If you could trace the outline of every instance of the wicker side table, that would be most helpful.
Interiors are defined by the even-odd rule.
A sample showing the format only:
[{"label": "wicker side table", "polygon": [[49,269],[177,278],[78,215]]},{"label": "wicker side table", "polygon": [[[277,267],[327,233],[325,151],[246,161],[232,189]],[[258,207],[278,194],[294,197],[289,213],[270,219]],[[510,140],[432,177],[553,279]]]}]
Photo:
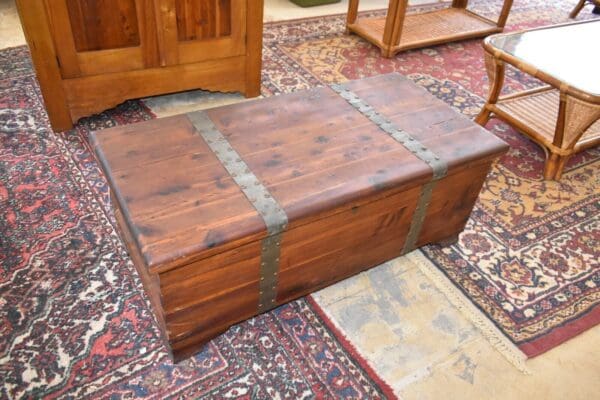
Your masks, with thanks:
[{"label": "wicker side table", "polygon": [[[600,144],[600,54],[589,49],[589,38],[600,38],[600,19],[583,22],[564,24],[506,34],[493,35],[485,39],[484,44],[486,68],[491,84],[488,100],[475,121],[484,126],[492,114],[512,125],[543,148],[546,154],[544,180],[560,180],[566,161],[575,153]],[[546,83],[545,86],[500,97],[503,84],[506,63]]]},{"label": "wicker side table", "polygon": [[383,56],[389,58],[401,51],[454,41],[486,36],[503,31],[513,0],[505,0],[497,21],[490,20],[467,9],[468,0],[453,0],[451,7],[427,12],[407,15],[408,0],[390,0],[386,18],[358,18],[358,12],[359,0],[350,0],[347,17],[347,33],[353,32],[379,47]]}]

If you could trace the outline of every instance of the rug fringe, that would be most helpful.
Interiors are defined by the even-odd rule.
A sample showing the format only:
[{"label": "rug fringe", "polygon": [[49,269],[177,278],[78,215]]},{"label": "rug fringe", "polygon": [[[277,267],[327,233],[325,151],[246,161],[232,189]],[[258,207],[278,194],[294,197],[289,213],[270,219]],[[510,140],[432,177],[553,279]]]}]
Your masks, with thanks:
[{"label": "rug fringe", "polygon": [[428,277],[450,302],[455,307],[479,330],[490,344],[504,357],[521,372],[526,375],[531,375],[531,371],[526,366],[526,356],[469,300],[445,275],[424,256],[419,249],[405,256],[411,261],[416,264],[422,273]]}]

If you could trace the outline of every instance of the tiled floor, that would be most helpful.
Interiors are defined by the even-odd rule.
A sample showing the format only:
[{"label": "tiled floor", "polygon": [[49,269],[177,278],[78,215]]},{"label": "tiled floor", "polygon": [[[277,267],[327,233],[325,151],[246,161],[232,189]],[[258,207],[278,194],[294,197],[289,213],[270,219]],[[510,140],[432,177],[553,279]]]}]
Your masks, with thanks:
[{"label": "tiled floor", "polygon": [[[378,373],[386,380],[403,399],[585,399],[600,398],[600,326],[592,329],[572,340],[526,363],[531,375],[524,375],[494,349],[478,329],[462,314],[437,289],[412,259],[404,257],[390,262],[319,292],[314,297],[334,322],[347,336]],[[159,117],[181,112],[244,100],[240,95],[193,91],[181,94],[156,97],[144,100]],[[301,8],[285,0],[265,0],[265,21],[272,21],[346,12],[347,0],[332,5],[308,8]],[[0,0],[0,49],[25,43],[13,0]],[[361,9],[386,8],[388,0],[363,0]]]},{"label": "tiled floor", "polygon": [[14,4],[14,0],[0,0],[0,49],[25,44],[25,38],[20,23],[16,8]]},{"label": "tiled floor", "polygon": [[417,251],[408,256],[399,258],[318,292],[313,296],[339,328],[352,342],[358,351],[403,400],[471,399],[525,399],[534,400],[585,399],[600,398],[600,325],[543,354],[524,363],[529,375],[521,372],[493,347],[478,329],[454,307],[423,272],[416,262],[421,262]]}]

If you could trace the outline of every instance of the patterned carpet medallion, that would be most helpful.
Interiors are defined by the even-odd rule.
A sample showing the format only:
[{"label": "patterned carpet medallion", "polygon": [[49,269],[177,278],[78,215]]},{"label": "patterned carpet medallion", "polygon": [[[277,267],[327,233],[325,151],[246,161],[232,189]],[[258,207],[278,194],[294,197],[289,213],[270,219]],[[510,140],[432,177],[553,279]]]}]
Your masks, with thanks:
[{"label": "patterned carpet medallion", "polygon": [[[113,227],[106,183],[87,146],[88,131],[154,118],[141,101],[130,101],[117,108],[81,121],[74,131],[52,135],[25,47],[0,51],[0,396],[5,397],[123,398],[127,397],[294,398],[381,398],[393,395],[334,329],[311,299],[303,299],[241,324],[209,343],[200,354],[176,366],[170,363],[133,267]],[[600,321],[600,149],[594,148],[571,159],[561,183],[541,181],[543,154],[539,148],[501,122],[492,119],[487,128],[511,144],[511,150],[492,171],[473,214],[458,244],[450,247],[429,246],[423,251],[501,330],[529,356],[537,355]],[[480,41],[470,41],[407,52],[391,60],[380,58],[377,49],[355,36],[343,36],[343,16],[334,16],[265,26],[263,94],[270,95],[397,70],[470,117],[477,114],[487,90]],[[509,20],[509,29],[563,21],[572,4],[537,0],[515,4]],[[509,70],[507,91],[540,84],[515,70]],[[499,7],[497,2],[475,3],[475,7],[492,16]],[[587,9],[579,18],[592,17]]]}]

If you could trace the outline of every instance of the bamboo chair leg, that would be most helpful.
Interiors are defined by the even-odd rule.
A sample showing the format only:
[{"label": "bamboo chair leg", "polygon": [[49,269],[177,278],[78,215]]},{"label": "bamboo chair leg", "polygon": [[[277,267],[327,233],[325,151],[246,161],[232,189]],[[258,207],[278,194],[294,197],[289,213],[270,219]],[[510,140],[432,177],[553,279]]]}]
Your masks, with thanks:
[{"label": "bamboo chair leg", "polygon": [[513,0],[505,0],[500,14],[497,23],[497,27],[500,28],[504,28],[510,12],[512,6]]},{"label": "bamboo chair leg", "polygon": [[500,95],[504,83],[505,73],[505,67],[504,63],[495,57],[492,53],[485,52],[484,55],[486,70],[490,84],[489,95],[487,100],[481,111],[475,119],[476,124],[483,126],[488,122],[491,112],[488,105],[496,104]]}]

